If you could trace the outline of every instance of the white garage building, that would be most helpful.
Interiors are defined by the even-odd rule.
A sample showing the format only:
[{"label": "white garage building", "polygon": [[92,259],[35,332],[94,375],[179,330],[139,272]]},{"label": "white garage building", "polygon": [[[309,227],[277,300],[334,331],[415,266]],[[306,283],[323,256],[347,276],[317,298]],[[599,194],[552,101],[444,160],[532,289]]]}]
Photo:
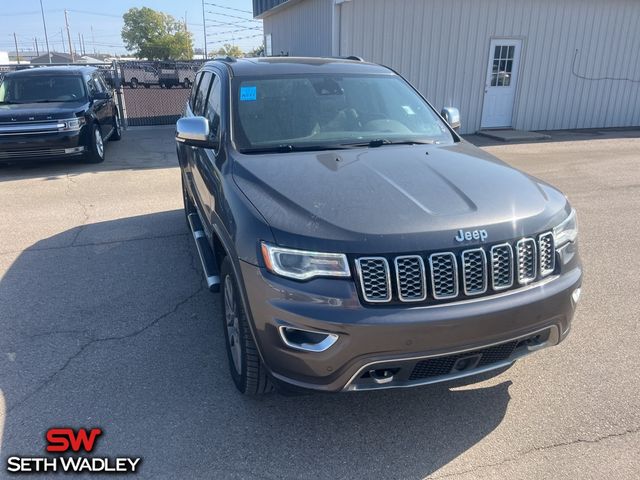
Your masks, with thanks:
[{"label": "white garage building", "polygon": [[453,106],[461,109],[462,133],[471,133],[484,128],[508,127],[527,130],[542,130],[640,126],[640,0],[262,0],[253,0],[254,16],[263,19],[267,54],[286,54],[294,56],[340,56],[357,55],[368,61],[384,64],[398,71],[417,87],[436,107]]}]

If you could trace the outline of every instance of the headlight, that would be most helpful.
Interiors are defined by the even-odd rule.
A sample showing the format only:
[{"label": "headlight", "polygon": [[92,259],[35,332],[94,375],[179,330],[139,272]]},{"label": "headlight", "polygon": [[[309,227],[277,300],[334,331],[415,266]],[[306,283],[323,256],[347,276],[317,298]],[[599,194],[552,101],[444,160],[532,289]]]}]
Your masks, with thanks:
[{"label": "headlight", "polygon": [[79,130],[86,122],[85,117],[79,117],[71,119],[63,120],[58,121],[58,131],[72,131]]},{"label": "headlight", "polygon": [[278,275],[298,280],[306,280],[311,278],[320,276],[343,277],[350,277],[350,271],[347,259],[344,254],[303,251],[274,246],[263,242],[261,246],[262,253],[265,264],[268,270]]},{"label": "headlight", "polygon": [[568,217],[553,230],[555,246],[557,248],[569,242],[575,241],[577,237],[578,231],[576,212],[573,208]]}]

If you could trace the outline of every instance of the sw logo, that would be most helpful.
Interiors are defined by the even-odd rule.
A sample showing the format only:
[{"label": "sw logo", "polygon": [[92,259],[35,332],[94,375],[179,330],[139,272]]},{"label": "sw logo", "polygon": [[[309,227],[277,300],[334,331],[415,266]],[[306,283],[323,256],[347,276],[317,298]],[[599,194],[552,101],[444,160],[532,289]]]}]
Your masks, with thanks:
[{"label": "sw logo", "polygon": [[[142,458],[119,457],[115,458],[80,456],[40,457],[30,457],[12,456],[7,459],[7,471],[13,473],[33,473],[54,472],[77,473],[135,473],[139,467]],[[81,451],[89,453],[93,451],[96,446],[96,441],[103,433],[102,428],[80,428],[76,430],[66,427],[64,428],[52,428],[47,431],[45,437],[47,442],[46,451],[50,453],[77,453]]]},{"label": "sw logo", "polygon": [[66,452],[70,450],[77,453],[81,449],[87,452],[92,452],[95,442],[98,436],[102,434],[101,428],[92,428],[88,434],[85,428],[78,429],[77,433],[70,428],[52,428],[47,431],[46,438],[49,444],[46,448],[47,452]]}]

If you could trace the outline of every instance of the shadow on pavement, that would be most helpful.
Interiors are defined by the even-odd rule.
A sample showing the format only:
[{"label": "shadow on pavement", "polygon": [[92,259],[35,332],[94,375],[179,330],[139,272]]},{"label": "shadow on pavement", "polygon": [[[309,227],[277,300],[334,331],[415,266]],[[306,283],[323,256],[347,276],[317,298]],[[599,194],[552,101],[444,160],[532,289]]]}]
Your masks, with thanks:
[{"label": "shadow on pavement", "polygon": [[99,164],[90,164],[82,159],[52,159],[38,162],[32,161],[22,161],[9,164],[0,163],[0,182],[37,177],[44,177],[45,181],[68,175],[72,176],[84,173],[98,173],[107,171],[169,168],[178,166],[174,136],[175,129],[173,125],[163,126],[130,128],[124,132],[121,140],[117,142],[107,142],[105,146],[105,161]]},{"label": "shadow on pavement", "polygon": [[177,210],[87,225],[59,235],[77,239],[74,246],[61,246],[55,236],[38,242],[15,258],[0,282],[0,398],[4,398],[4,432],[0,432],[2,463],[8,455],[41,456],[44,452],[44,433],[53,426],[100,427],[105,430],[93,454],[100,456],[143,456],[141,478],[236,478],[337,479],[352,478],[419,479],[429,475],[481,441],[502,422],[510,399],[508,380],[457,391],[440,386],[394,391],[289,397],[276,394],[253,400],[237,393],[228,374],[218,298],[204,288],[194,246],[186,231],[183,213]]}]

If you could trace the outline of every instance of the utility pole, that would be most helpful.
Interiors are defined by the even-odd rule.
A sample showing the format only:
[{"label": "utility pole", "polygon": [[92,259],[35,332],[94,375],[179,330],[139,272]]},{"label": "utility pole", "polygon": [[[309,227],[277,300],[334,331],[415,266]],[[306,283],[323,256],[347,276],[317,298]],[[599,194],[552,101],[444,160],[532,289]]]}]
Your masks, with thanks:
[{"label": "utility pole", "polygon": [[74,55],[73,50],[70,33],[68,21],[68,13],[66,9],[64,11],[66,28],[69,47],[70,54],[71,58],[71,62],[74,63]]},{"label": "utility pole", "polygon": [[48,37],[47,33],[46,24],[43,6],[42,4],[42,0],[40,0],[40,4],[42,17],[45,36],[45,40],[46,44],[48,59],[49,63],[51,63],[51,56],[49,48]]},{"label": "utility pole", "polygon": [[36,52],[36,56],[39,56],[39,51],[37,39],[38,38],[34,37],[35,48]]},{"label": "utility pole", "polygon": [[81,34],[81,40],[83,55],[86,55],[86,49],[84,37],[84,34]]},{"label": "utility pole", "polygon": [[207,39],[206,26],[205,7],[204,0],[202,0],[202,8],[203,22],[204,42],[204,53],[205,59],[206,61],[208,57],[207,52]]},{"label": "utility pole", "polygon": [[15,32],[13,33],[15,46],[16,53],[17,63],[20,64],[20,57],[18,49],[18,46],[16,34]]},{"label": "utility pole", "polygon": [[91,26],[91,32],[92,38],[93,50],[94,56],[97,53],[95,43],[95,38],[92,24]]},{"label": "utility pole", "polygon": [[66,49],[64,39],[63,29],[61,27],[60,33],[62,41],[61,39],[61,41],[63,52],[64,53],[66,53]]}]

